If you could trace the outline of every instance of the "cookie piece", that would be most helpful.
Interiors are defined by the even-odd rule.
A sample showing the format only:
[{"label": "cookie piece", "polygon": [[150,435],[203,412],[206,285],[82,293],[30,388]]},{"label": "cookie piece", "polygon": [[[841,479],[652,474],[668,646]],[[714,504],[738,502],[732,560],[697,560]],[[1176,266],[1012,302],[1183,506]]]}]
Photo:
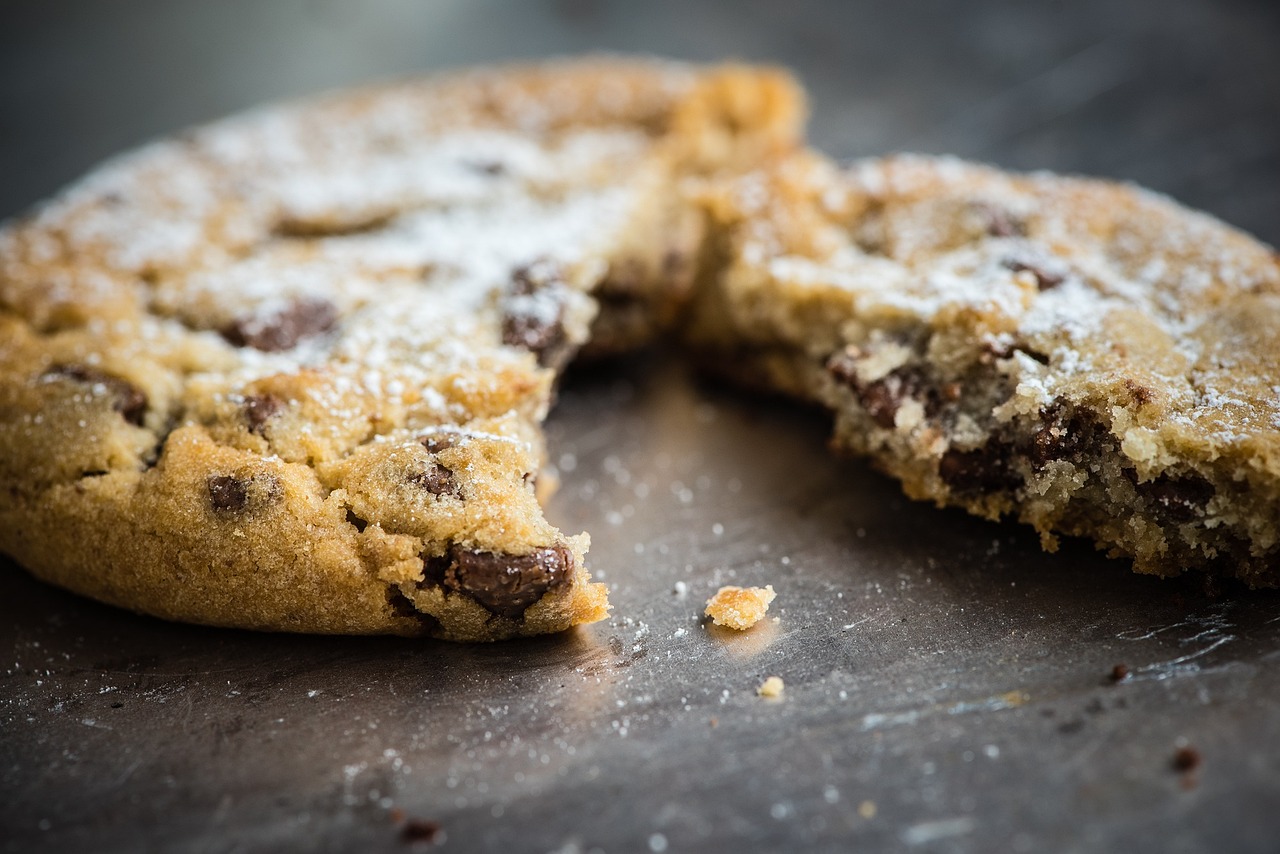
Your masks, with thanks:
[{"label": "cookie piece", "polygon": [[0,232],[0,548],[41,578],[110,603],[175,620],[267,630],[425,635],[458,640],[486,640],[556,631],[605,616],[606,592],[585,571],[586,536],[566,536],[544,519],[534,491],[544,456],[541,429],[557,372],[593,334],[604,349],[635,346],[668,322],[690,288],[702,235],[702,218],[678,188],[685,178],[728,168],[796,144],[803,112],[797,89],[783,73],[747,68],[702,69],[657,61],[595,59],[460,73],[369,88],[250,113],[183,134],[110,162]]},{"label": "cookie piece", "polygon": [[1061,534],[1089,537],[1110,555],[1131,557],[1136,571],[1170,577],[1192,568],[1236,577],[1256,587],[1280,582],[1280,330],[1280,264],[1274,251],[1215,220],[1135,187],[1042,174],[1015,175],[946,158],[896,157],[839,166],[805,154],[707,193],[727,270],[697,298],[688,336],[708,359],[740,377],[822,403],[836,414],[834,446],[869,458],[901,481],[908,495],[989,517],[1013,516],[1035,527],[1050,551]]}]

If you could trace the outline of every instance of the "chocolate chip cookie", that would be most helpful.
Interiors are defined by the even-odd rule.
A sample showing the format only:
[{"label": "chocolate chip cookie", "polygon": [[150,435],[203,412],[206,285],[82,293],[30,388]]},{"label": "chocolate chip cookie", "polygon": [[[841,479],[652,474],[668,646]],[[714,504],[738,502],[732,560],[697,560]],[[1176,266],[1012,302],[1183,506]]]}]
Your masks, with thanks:
[{"label": "chocolate chip cookie", "polygon": [[556,631],[606,615],[606,590],[588,579],[585,535],[566,536],[545,520],[534,491],[544,457],[541,429],[557,372],[588,340],[600,351],[634,346],[671,321],[692,284],[703,236],[703,218],[678,188],[681,182],[793,147],[804,112],[796,86],[781,72],[742,68],[702,69],[665,62],[593,59],[449,75],[364,89],[242,115],[156,143],[107,164],[0,232],[0,548],[41,578],[109,603],[176,620],[268,630],[425,635],[458,640],[486,640]]},{"label": "chocolate chip cookie", "polygon": [[1088,537],[1111,555],[1131,558],[1136,571],[1170,577],[1192,568],[1232,576],[1258,587],[1280,583],[1280,263],[1274,251],[1225,225],[1137,187],[1041,174],[1015,175],[946,158],[894,157],[840,166],[808,153],[786,159],[707,193],[726,267],[713,285],[698,294],[688,336],[705,358],[745,379],[819,402],[835,412],[835,447],[869,458],[902,482],[908,495],[993,518],[1010,515],[1034,526],[1050,551],[1061,534]]}]

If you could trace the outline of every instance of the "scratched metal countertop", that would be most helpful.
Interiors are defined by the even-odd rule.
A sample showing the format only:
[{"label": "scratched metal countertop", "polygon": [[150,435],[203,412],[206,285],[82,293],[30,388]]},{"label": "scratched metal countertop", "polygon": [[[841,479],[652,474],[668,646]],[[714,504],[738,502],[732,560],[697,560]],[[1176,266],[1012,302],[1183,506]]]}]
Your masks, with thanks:
[{"label": "scratched metal countertop", "polygon": [[[660,352],[571,374],[547,428],[563,485],[547,512],[564,530],[592,532],[591,566],[612,587],[613,619],[563,636],[482,647],[377,639],[263,635],[168,624],[88,602],[37,583],[5,561],[0,567],[0,843],[6,851],[395,851],[419,849],[590,852],[725,850],[1098,851],[1276,851],[1280,837],[1280,595],[1137,577],[1078,543],[1044,555],[1029,532],[913,503],[864,465],[829,458],[822,414],[720,388]],[[416,69],[602,48],[701,58],[775,59],[796,67],[814,94],[813,141],[842,157],[911,149],[1139,181],[1280,243],[1280,12],[1267,2],[850,2],[493,2],[78,2],[10,3],[0,42],[0,217],[16,212],[105,156],[149,137],[261,101]],[[709,629],[698,619],[706,597],[722,583],[775,585],[771,620],[740,636]],[[404,839],[410,821],[436,823],[435,843]],[[1189,745],[1202,760],[1191,772],[1173,769],[1175,751]],[[755,695],[769,674],[787,683],[780,701]],[[1108,676],[1122,662],[1131,675],[1116,684]]]}]

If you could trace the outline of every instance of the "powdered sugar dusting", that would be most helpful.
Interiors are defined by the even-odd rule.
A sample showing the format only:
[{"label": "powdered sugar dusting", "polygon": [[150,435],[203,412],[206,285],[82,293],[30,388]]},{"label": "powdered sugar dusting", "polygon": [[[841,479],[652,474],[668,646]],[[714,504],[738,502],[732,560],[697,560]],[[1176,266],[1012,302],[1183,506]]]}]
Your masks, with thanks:
[{"label": "powdered sugar dusting", "polygon": [[[1159,382],[1170,419],[1203,432],[1215,442],[1241,441],[1280,422],[1280,405],[1265,379],[1280,375],[1265,329],[1280,331],[1274,303],[1259,302],[1251,315],[1234,315],[1228,295],[1280,293],[1280,268],[1273,253],[1206,216],[1182,209],[1156,193],[1049,175],[1017,176],[947,158],[905,156],[854,163],[836,183],[819,167],[811,177],[815,197],[834,218],[849,209],[864,213],[838,226],[833,248],[815,252],[812,230],[791,238],[801,251],[788,251],[793,212],[775,209],[761,175],[741,182],[738,200],[760,218],[746,229],[739,256],[747,265],[763,265],[772,280],[799,293],[847,294],[848,316],[855,321],[899,325],[909,317],[916,328],[940,328],[963,316],[987,329],[996,350],[1034,349],[1051,369],[1036,360],[1011,361],[1008,367],[1035,397],[1057,393],[1077,377],[1084,384],[1103,365],[1126,365],[1131,345],[1150,355],[1133,364],[1149,382]],[[1132,344],[1113,346],[1118,336]]]}]

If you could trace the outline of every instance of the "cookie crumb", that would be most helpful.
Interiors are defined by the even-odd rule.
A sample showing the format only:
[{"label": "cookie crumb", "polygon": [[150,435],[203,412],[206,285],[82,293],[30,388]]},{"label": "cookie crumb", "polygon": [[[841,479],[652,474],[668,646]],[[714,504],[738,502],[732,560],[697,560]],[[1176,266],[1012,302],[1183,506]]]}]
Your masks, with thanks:
[{"label": "cookie crumb", "polygon": [[858,807],[858,813],[861,818],[869,820],[875,817],[877,811],[877,807],[874,801],[868,800],[863,800]]},{"label": "cookie crumb", "polygon": [[771,584],[762,588],[758,587],[744,588],[733,586],[722,586],[707,603],[705,614],[710,617],[715,624],[741,631],[751,628],[764,617],[770,604],[777,596]]},{"label": "cookie crumb", "polygon": [[1127,679],[1130,674],[1129,668],[1125,664],[1121,663],[1115,665],[1110,672],[1110,680],[1115,683],[1121,682]]},{"label": "cookie crumb", "polygon": [[1200,765],[1202,761],[1202,757],[1199,751],[1195,748],[1189,745],[1185,745],[1178,748],[1175,752],[1172,761],[1172,765],[1175,770],[1182,773],[1189,773],[1197,769]]},{"label": "cookie crumb", "polygon": [[758,695],[765,698],[775,699],[781,697],[785,688],[785,683],[779,676],[769,676],[759,687],[757,690]]}]

